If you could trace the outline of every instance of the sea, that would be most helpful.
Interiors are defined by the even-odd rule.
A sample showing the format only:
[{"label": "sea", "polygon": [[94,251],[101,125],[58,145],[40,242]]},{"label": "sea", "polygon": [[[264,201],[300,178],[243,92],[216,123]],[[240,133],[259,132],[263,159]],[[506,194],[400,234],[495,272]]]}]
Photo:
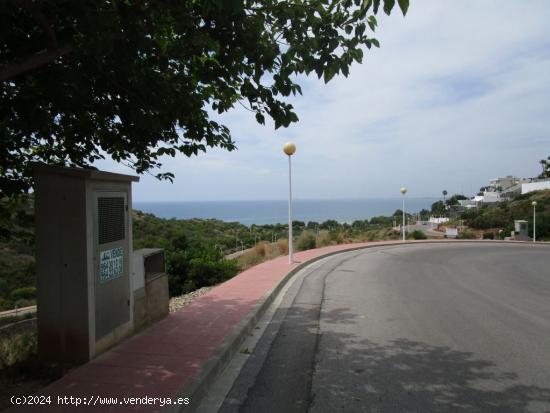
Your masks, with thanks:
[{"label": "sea", "polygon": [[[238,222],[247,226],[286,223],[288,219],[288,201],[284,200],[260,201],[182,201],[160,202],[133,202],[133,208],[162,218],[191,219],[195,218],[208,219],[216,219],[228,222]],[[313,221],[321,223],[327,220],[335,220],[341,223],[351,223],[356,220],[363,220],[378,216],[390,216],[398,209],[402,209],[402,198],[371,198],[369,199],[345,199],[323,200],[301,199],[293,200],[292,219],[307,222]],[[419,212],[422,208],[430,209],[432,203],[436,202],[440,198],[419,198],[407,197],[405,201],[405,211],[412,213]]]}]

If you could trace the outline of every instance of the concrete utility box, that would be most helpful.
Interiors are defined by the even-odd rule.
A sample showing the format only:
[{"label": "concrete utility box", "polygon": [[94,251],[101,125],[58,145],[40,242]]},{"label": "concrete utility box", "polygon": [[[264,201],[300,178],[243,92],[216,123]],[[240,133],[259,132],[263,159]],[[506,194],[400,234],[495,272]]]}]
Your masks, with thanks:
[{"label": "concrete utility box", "polygon": [[514,223],[515,226],[514,237],[515,240],[523,241],[527,241],[529,240],[528,231],[528,222],[524,220],[515,220]]},{"label": "concrete utility box", "polygon": [[68,168],[34,164],[36,229],[36,257],[39,355],[44,359],[73,363],[85,362],[118,342],[133,331],[133,298],[131,280],[132,224],[131,215],[131,183],[138,181],[138,177],[111,173],[90,169]]},{"label": "concrete utility box", "polygon": [[153,323],[167,316],[169,312],[169,298],[168,279],[165,270],[165,257],[163,249],[155,248],[139,249],[133,252],[133,268],[132,268],[134,303],[134,330],[140,330]]}]

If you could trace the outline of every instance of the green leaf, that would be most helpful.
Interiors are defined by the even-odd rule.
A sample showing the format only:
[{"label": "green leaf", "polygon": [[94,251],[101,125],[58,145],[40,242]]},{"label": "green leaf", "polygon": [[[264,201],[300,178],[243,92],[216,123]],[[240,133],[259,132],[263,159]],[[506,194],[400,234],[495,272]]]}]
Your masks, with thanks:
[{"label": "green leaf", "polygon": [[265,118],[262,114],[258,112],[255,116],[258,123],[265,125]]},{"label": "green leaf", "polygon": [[333,78],[336,73],[336,72],[331,64],[325,69],[324,74],[324,80],[325,84],[327,83]]},{"label": "green leaf", "polygon": [[372,31],[374,32],[377,26],[377,21],[375,17],[376,16],[370,16],[367,20],[367,22],[371,30]]},{"label": "green leaf", "polygon": [[398,0],[398,3],[401,10],[403,14],[403,16],[406,16],[409,6],[409,0]]},{"label": "green leaf", "polygon": [[390,15],[391,11],[393,8],[395,4],[395,0],[384,0],[384,12],[388,15]]},{"label": "green leaf", "polygon": [[344,76],[347,77],[348,77],[349,73],[349,66],[347,64],[343,63],[341,65],[341,70]]},{"label": "green leaf", "polygon": [[356,49],[354,52],[354,56],[355,60],[359,63],[361,63],[363,58],[363,51],[360,49]]}]

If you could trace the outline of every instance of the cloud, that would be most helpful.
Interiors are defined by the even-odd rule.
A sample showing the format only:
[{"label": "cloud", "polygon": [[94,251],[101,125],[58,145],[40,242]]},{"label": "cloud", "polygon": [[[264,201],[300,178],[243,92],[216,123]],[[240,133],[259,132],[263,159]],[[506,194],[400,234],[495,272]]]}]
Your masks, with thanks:
[{"label": "cloud", "polygon": [[[397,195],[400,186],[408,186],[410,196],[433,196],[446,189],[451,193],[475,191],[489,179],[503,175],[533,176],[539,173],[538,160],[550,155],[550,25],[550,8],[546,1],[515,2],[485,1],[418,0],[413,2],[406,18],[395,12],[391,17],[380,16],[377,35],[382,47],[367,53],[364,64],[353,66],[349,78],[338,77],[326,85],[315,77],[299,78],[305,95],[291,99],[301,121],[287,129],[275,131],[272,125],[262,126],[256,123],[252,114],[239,107],[222,118],[236,139],[239,150],[231,153],[215,150],[195,158],[178,157],[165,162],[166,168],[176,173],[176,184],[161,184],[146,176],[135,188],[137,200],[240,199],[280,199],[286,196],[287,159],[282,152],[282,144],[289,139],[295,141],[298,149],[293,159],[296,198],[380,197]],[[103,163],[105,169],[114,169],[113,163]]]}]

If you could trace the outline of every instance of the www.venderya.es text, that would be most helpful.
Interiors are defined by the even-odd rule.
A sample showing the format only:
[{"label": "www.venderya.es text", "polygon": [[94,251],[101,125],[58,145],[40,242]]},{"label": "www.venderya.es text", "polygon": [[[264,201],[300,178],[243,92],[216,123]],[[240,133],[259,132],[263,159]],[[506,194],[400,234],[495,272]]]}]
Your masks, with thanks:
[{"label": "www.venderya.es text", "polygon": [[92,396],[85,397],[69,396],[55,396],[33,395],[31,396],[12,396],[10,400],[13,405],[41,406],[48,405],[89,406],[126,405],[157,405],[161,407],[168,405],[189,405],[190,399],[186,397],[170,398],[172,397],[114,397]]}]

